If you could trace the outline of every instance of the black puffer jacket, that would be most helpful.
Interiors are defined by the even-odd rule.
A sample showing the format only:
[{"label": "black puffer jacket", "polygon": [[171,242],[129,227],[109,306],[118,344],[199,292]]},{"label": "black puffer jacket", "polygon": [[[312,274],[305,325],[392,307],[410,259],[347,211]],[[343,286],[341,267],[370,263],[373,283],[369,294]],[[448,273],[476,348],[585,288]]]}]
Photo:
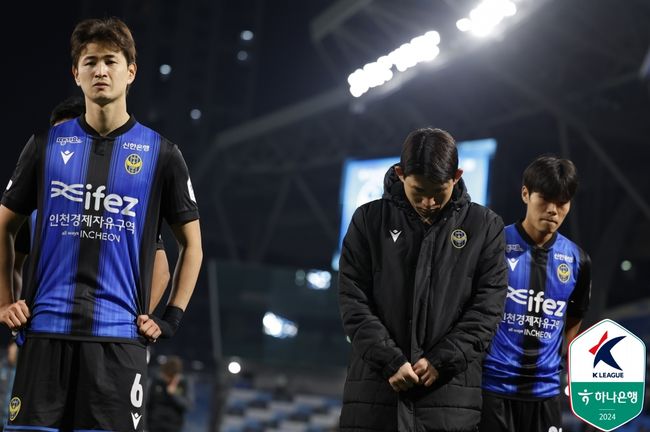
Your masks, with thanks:
[{"label": "black puffer jacket", "polygon": [[[403,185],[392,169],[386,174],[384,198],[362,205],[355,213],[344,241],[340,262],[339,299],[344,328],[352,343],[352,353],[345,386],[340,424],[342,431],[473,431],[480,420],[481,398],[481,362],[502,315],[507,285],[503,223],[500,217],[485,207],[472,203],[462,180],[456,185],[451,199],[431,226],[423,224],[404,195]],[[407,392],[395,393],[387,382],[405,361],[413,363],[425,356],[440,373],[440,378],[430,387],[416,386]]]}]

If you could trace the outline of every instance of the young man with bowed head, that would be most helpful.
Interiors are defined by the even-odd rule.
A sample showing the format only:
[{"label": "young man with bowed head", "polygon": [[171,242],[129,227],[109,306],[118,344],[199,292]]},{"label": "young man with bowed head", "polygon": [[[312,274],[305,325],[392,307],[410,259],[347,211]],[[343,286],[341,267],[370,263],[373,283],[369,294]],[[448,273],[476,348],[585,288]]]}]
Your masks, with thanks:
[{"label": "young man with bowed head", "polygon": [[455,141],[449,133],[439,129],[424,128],[413,131],[405,140],[399,165],[390,168],[385,177],[383,197],[359,207],[354,214],[343,243],[339,277],[339,302],[344,329],[353,346],[344,391],[340,427],[344,431],[474,431],[480,419],[481,399],[481,363],[501,317],[507,282],[506,264],[503,258],[505,244],[501,217],[485,207],[472,203],[458,168],[458,154]]}]

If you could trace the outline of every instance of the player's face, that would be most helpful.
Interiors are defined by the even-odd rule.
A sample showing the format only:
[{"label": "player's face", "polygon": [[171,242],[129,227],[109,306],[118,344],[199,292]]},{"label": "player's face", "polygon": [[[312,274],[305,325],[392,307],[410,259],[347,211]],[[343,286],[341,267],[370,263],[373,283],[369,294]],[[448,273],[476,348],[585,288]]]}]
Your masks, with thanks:
[{"label": "player's face", "polygon": [[460,177],[461,171],[457,174],[457,178],[441,183],[435,183],[421,175],[413,174],[405,177],[401,174],[401,170],[398,170],[398,175],[404,186],[404,190],[408,200],[412,206],[421,217],[425,219],[430,219],[448,203],[452,195],[454,186]]},{"label": "player's face", "polygon": [[132,83],[135,77],[136,69],[135,64],[128,64],[125,56],[120,50],[105,44],[89,43],[81,53],[78,63],[72,70],[77,85],[81,87],[86,98],[102,106],[121,98],[125,98],[127,85]]},{"label": "player's face", "polygon": [[522,199],[527,206],[525,222],[540,234],[546,235],[554,233],[562,224],[570,209],[570,201],[564,202],[556,202],[551,200],[547,200],[544,196],[537,192],[530,193],[525,186],[522,189]]}]

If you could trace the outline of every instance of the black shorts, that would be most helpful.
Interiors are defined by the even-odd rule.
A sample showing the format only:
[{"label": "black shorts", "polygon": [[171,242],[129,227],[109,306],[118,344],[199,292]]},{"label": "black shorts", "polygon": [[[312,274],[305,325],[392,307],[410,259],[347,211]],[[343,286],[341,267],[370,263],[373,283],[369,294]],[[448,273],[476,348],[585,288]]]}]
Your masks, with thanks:
[{"label": "black shorts", "polygon": [[492,393],[483,392],[483,402],[481,420],[479,427],[479,432],[545,432],[561,430],[561,416],[560,395],[546,399],[529,401],[504,398]]},{"label": "black shorts", "polygon": [[142,431],[144,427],[145,391],[147,379],[146,349],[142,346],[126,343],[79,341],[31,337],[26,340],[20,351],[5,431],[28,431],[49,432],[81,430],[106,431]]}]

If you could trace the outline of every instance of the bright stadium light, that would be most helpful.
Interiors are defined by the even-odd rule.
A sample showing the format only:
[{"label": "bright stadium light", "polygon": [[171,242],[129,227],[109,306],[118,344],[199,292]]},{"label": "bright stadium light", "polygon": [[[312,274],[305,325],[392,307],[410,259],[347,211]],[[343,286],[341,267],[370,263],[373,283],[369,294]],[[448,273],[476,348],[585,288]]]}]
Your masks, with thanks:
[{"label": "bright stadium light", "polygon": [[240,50],[237,54],[237,59],[242,62],[244,62],[248,60],[249,56],[248,52],[244,50]]},{"label": "bright stadium light", "polygon": [[462,32],[466,32],[471,30],[472,28],[472,21],[468,18],[463,18],[459,20],[458,20],[456,24],[457,28]]},{"label": "bright stadium light", "polygon": [[230,373],[235,375],[241,372],[241,364],[236,361],[231,361],[228,365],[228,369]]},{"label": "bright stadium light", "polygon": [[162,64],[159,69],[160,74],[164,76],[167,76],[171,74],[172,68],[169,64]]},{"label": "bright stadium light", "polygon": [[245,41],[250,41],[253,39],[254,35],[255,34],[251,31],[249,30],[245,30],[240,33],[240,38]]},{"label": "bright stadium light", "polygon": [[194,120],[198,120],[201,118],[202,114],[202,112],[198,109],[195,108],[190,111],[190,117]]},{"label": "bright stadium light", "polygon": [[298,332],[298,327],[295,323],[285,318],[270,312],[266,312],[263,318],[263,325],[264,333],[273,337],[282,339],[295,337]]},{"label": "bright stadium light", "polygon": [[434,59],[438,56],[439,52],[440,35],[435,31],[429,31],[423,35],[415,37],[408,43],[402,45],[388,54],[380,57],[375,62],[369,63],[351,73],[348,77],[349,91],[355,97],[359,97],[365,93],[371,88],[377,87],[391,80],[394,76],[393,67],[399,72],[403,72],[422,62],[427,62]]},{"label": "bright stadium light", "polygon": [[469,17],[463,18],[457,21],[456,25],[459,30],[463,32],[469,32],[478,37],[485,37],[492,33],[495,28],[506,18],[514,16],[518,10],[515,3],[509,0],[484,0],[469,12]]},{"label": "bright stadium light", "polygon": [[306,279],[308,288],[316,290],[325,290],[330,288],[331,284],[332,276],[329,271],[312,270],[307,273]]}]

